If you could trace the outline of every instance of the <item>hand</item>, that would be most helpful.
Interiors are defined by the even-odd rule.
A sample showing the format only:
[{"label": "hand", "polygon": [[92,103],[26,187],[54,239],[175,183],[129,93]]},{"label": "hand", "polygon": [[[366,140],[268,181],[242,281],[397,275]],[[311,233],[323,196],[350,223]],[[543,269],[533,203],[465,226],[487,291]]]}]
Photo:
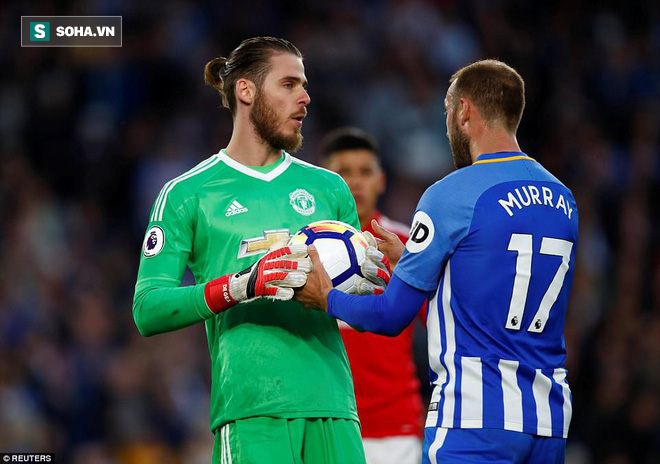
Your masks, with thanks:
[{"label": "hand", "polygon": [[383,239],[377,238],[368,232],[364,232],[363,235],[367,236],[367,234],[371,236],[376,243],[379,251],[383,252],[388,259],[392,269],[394,268],[400,259],[405,249],[405,246],[396,234],[393,233],[382,227],[376,220],[372,220],[371,224],[374,230],[379,236],[383,237]]},{"label": "hand", "polygon": [[[366,249],[365,255],[366,258],[360,266],[363,278],[358,281],[355,293],[361,295],[382,294],[390,280],[391,276],[391,270],[388,258],[374,246],[372,245]],[[375,242],[375,237],[368,232],[362,235],[370,234],[366,239],[370,244]]]},{"label": "hand", "polygon": [[251,266],[235,274],[225,275],[206,284],[205,297],[209,308],[214,312],[221,312],[239,303],[247,302],[259,297],[264,297],[276,300],[291,300],[295,294],[293,289],[304,285],[312,268],[312,264],[307,254],[307,246],[299,244],[276,249],[268,253]]},{"label": "hand", "polygon": [[308,247],[309,258],[310,258],[313,270],[307,276],[306,284],[300,289],[295,291],[295,299],[299,300],[307,308],[312,308],[321,309],[327,312],[327,301],[328,293],[334,288],[331,280],[324,268],[321,262],[317,250],[313,244]]}]

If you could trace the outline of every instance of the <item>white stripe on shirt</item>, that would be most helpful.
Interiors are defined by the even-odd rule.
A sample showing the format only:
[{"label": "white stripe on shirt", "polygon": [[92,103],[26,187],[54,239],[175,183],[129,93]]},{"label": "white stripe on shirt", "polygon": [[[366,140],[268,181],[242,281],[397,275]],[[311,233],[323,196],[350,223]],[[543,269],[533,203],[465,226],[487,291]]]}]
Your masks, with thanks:
[{"label": "white stripe on shirt", "polygon": [[[444,383],[446,379],[446,372],[440,361],[440,356],[442,349],[438,302],[440,287],[438,287],[434,296],[430,300],[427,321],[427,333],[428,353],[429,367],[438,377],[434,383],[435,385],[431,396],[430,403],[438,403],[440,399],[441,387]],[[437,426],[439,410],[429,410],[425,427],[433,427]]]},{"label": "white stripe on shirt", "polygon": [[462,373],[460,390],[461,394],[461,428],[482,428],[483,424],[483,391],[482,368],[481,358],[476,357],[461,357],[461,364]]},{"label": "white stripe on shirt", "polygon": [[510,360],[499,360],[498,367],[502,376],[501,384],[503,395],[504,419],[504,429],[521,432],[523,431],[523,418],[522,393],[518,384],[517,373],[519,362]]},{"label": "white stripe on shirt", "polygon": [[536,403],[537,423],[538,434],[544,436],[552,436],[552,428],[551,411],[549,399],[552,383],[551,379],[544,375],[540,369],[536,369],[536,373],[533,384],[533,395]]},{"label": "white stripe on shirt", "polygon": [[562,389],[563,403],[563,437],[567,439],[572,413],[572,407],[570,395],[570,388],[566,380],[567,371],[563,368],[558,368],[554,370],[553,377],[556,383],[560,385]]},{"label": "white stripe on shirt", "polygon": [[452,309],[450,305],[451,299],[451,282],[450,261],[448,261],[445,268],[442,295],[442,303],[446,340],[446,351],[444,359],[447,370],[448,382],[443,392],[444,399],[442,427],[452,428],[454,424],[455,396],[455,384],[456,370],[454,358],[456,347],[455,330],[455,326]]}]

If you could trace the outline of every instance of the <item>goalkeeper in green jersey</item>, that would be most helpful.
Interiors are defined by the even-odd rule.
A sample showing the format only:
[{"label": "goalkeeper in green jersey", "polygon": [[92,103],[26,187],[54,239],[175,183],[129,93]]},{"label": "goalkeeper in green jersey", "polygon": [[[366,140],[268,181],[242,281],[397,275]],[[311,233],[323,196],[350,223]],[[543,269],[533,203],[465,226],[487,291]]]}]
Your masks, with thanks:
[{"label": "goalkeeper in green jersey", "polygon": [[[264,37],[247,39],[226,58],[216,58],[205,66],[205,81],[220,92],[223,104],[232,112],[234,124],[230,144],[189,171],[166,183],[153,205],[144,241],[133,305],[133,316],[140,333],[146,336],[176,330],[204,320],[212,364],[211,429],[215,435],[213,463],[341,464],[364,463],[363,453],[349,365],[335,319],[320,311],[305,311],[300,303],[292,299],[293,289],[304,285],[311,266],[305,245],[277,248],[294,231],[313,221],[330,219],[343,221],[359,229],[355,204],[348,188],[339,176],[290,156],[302,145],[301,128],[310,102],[302,58],[297,48],[286,40]],[[362,294],[386,283],[363,268],[370,280],[363,281]],[[179,288],[186,265],[198,284]],[[383,266],[377,253],[369,253],[373,269]]]}]

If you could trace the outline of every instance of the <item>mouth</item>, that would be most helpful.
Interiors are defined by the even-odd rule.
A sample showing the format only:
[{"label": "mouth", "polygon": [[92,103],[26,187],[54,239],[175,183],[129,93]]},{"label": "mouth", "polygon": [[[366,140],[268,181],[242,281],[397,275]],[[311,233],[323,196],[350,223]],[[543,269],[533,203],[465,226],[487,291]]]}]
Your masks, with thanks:
[{"label": "mouth", "polygon": [[303,120],[306,116],[306,112],[304,113],[299,113],[293,116],[292,118],[295,122],[298,127],[301,127],[303,123]]}]

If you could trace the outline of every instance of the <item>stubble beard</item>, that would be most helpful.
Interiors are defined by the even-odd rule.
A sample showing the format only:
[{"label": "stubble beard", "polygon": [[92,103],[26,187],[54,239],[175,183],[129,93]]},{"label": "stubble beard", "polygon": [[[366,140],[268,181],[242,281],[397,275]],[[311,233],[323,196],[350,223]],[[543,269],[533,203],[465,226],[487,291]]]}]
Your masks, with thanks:
[{"label": "stubble beard", "polygon": [[473,163],[470,151],[470,139],[459,129],[456,117],[454,117],[451,124],[449,142],[455,167],[458,169],[469,166]]},{"label": "stubble beard", "polygon": [[250,114],[250,120],[258,136],[271,147],[276,150],[284,150],[288,152],[296,152],[302,146],[303,138],[299,128],[294,133],[290,135],[285,134],[278,130],[278,125],[277,121],[278,117],[276,112],[263,95],[259,94],[255,99],[254,106]]}]

